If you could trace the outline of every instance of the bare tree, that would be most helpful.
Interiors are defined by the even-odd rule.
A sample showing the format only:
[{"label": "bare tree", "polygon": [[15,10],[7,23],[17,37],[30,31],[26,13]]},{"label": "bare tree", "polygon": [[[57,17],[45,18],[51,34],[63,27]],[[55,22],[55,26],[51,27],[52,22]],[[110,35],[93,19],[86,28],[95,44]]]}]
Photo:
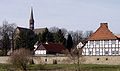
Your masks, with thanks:
[{"label": "bare tree", "polygon": [[21,70],[26,70],[27,66],[30,61],[31,54],[30,50],[28,50],[24,48],[20,48],[20,49],[14,51],[12,55],[11,56],[11,61],[10,62],[15,66],[18,68],[23,69]]},{"label": "bare tree", "polygon": [[[16,26],[14,25],[16,24],[8,24],[8,22],[6,21],[4,21],[2,26],[0,26],[0,35],[2,40],[1,41],[3,46],[2,49],[5,49],[5,55],[7,55],[8,50],[12,47],[13,43],[13,34]],[[8,45],[9,42],[10,45]],[[5,46],[4,47],[4,45],[5,45]]]},{"label": "bare tree", "polygon": [[11,39],[13,34],[13,33],[16,27],[16,25],[14,23],[10,24],[6,21],[3,21],[3,25],[1,26],[0,27],[0,35],[3,36],[4,36],[4,35],[6,32]]},{"label": "bare tree", "polygon": [[51,33],[55,33],[59,31],[59,28],[57,27],[53,27],[49,28],[49,30]]},{"label": "bare tree", "polygon": [[[49,28],[49,31],[52,33],[57,33],[60,29],[60,28],[56,27],[53,27]],[[65,28],[61,28],[62,33],[63,33],[64,37],[68,36],[67,35],[67,30]]]},{"label": "bare tree", "polygon": [[83,31],[74,31],[76,32],[70,31],[69,34],[71,34],[73,41],[73,47],[75,47],[78,43],[83,41]]},{"label": "bare tree", "polygon": [[77,65],[77,71],[81,71],[81,65],[84,60],[85,62],[85,60],[82,55],[82,48],[84,47],[82,47],[78,49],[76,48],[75,47],[72,51],[71,49],[71,55],[69,56],[71,60],[72,60],[75,65]]},{"label": "bare tree", "polygon": [[84,34],[84,41],[86,41],[93,33],[93,31],[86,31]]},{"label": "bare tree", "polygon": [[63,32],[64,37],[67,37],[67,29],[63,28],[61,28],[62,34]]}]

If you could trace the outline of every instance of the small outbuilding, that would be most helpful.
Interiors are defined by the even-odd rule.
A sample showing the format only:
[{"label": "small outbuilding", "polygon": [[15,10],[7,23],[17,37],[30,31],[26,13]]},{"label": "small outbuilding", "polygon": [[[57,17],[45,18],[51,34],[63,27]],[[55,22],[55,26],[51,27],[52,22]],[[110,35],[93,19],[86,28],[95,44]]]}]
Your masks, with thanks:
[{"label": "small outbuilding", "polygon": [[66,47],[64,45],[50,42],[49,43],[47,42],[45,43],[40,43],[38,46],[35,50],[35,55],[40,55],[53,54],[62,54],[62,52],[66,50]]}]

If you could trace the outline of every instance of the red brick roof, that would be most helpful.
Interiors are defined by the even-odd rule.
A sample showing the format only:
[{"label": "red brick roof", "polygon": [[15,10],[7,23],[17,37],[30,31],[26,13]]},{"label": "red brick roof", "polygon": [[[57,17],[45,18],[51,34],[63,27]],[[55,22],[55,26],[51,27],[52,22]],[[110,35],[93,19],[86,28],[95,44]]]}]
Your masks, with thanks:
[{"label": "red brick roof", "polygon": [[40,43],[40,46],[36,49],[39,50],[47,50],[47,52],[54,53],[60,53],[64,50],[66,50],[66,47],[64,45],[53,43],[50,42],[46,44],[44,43]]},{"label": "red brick roof", "polygon": [[107,23],[101,23],[100,27],[96,30],[96,32],[91,35],[88,39],[89,40],[104,40],[113,39],[117,39],[117,38],[108,28],[108,27]]}]

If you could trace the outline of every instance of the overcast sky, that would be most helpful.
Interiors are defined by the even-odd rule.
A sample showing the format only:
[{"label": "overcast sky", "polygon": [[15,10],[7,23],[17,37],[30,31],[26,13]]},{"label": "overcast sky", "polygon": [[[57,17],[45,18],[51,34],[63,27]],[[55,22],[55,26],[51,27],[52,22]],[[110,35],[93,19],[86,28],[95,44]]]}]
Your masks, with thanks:
[{"label": "overcast sky", "polygon": [[68,30],[74,30],[72,31],[78,30],[82,30],[84,31],[91,30],[95,31],[100,25],[100,23],[107,22],[111,31],[116,34],[119,33],[120,33],[120,0],[0,0],[0,23],[3,24],[1,23],[5,20],[9,22],[10,23],[16,23],[17,26],[26,27],[30,26],[29,25],[30,11],[31,6],[33,7],[34,13],[35,24],[35,28],[53,27],[54,26],[61,28],[65,28]]}]

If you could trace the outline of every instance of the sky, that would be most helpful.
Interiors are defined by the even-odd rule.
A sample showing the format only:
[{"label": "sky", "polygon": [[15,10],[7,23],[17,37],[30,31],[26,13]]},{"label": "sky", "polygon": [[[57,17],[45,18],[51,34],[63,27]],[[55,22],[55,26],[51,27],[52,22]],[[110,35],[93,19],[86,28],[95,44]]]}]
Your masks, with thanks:
[{"label": "sky", "polygon": [[100,25],[100,23],[108,23],[109,29],[115,34],[120,34],[120,27],[119,29],[120,23],[120,0],[0,0],[0,25],[2,25],[3,21],[7,21],[10,23],[15,23],[17,26],[22,27],[28,28],[29,27],[29,23],[30,13],[31,6],[33,7],[35,24],[35,28],[40,28],[49,27],[47,28],[54,27],[65,28],[70,31],[74,31],[79,30],[86,31],[91,30],[95,31]]}]

